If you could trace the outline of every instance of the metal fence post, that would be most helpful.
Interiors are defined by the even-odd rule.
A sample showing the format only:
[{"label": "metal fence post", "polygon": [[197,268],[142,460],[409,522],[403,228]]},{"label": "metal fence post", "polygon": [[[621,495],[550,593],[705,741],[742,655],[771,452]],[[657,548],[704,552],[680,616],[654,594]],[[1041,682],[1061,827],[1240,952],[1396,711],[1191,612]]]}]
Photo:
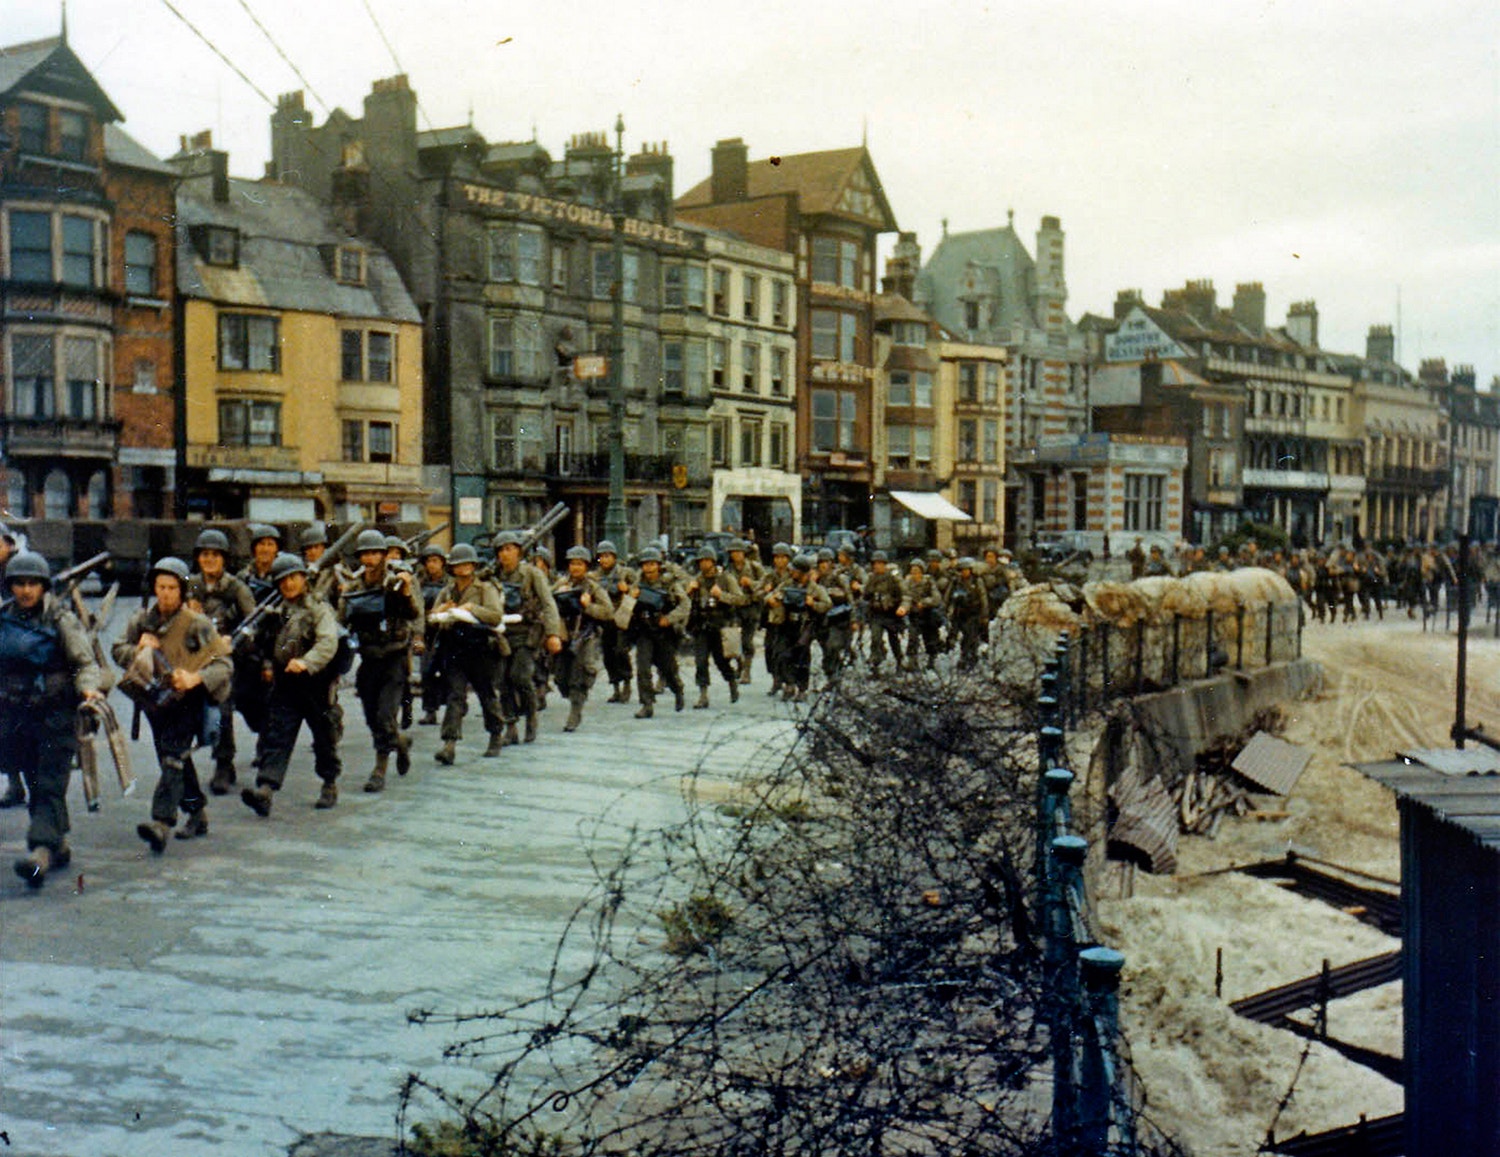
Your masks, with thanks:
[{"label": "metal fence post", "polygon": [[1130,1154],[1135,1152],[1135,1140],[1130,1108],[1124,1100],[1117,1050],[1119,1026],[1118,989],[1125,956],[1112,948],[1092,947],[1077,953],[1086,1010],[1086,1037],[1083,1043],[1080,1073],[1079,1152],[1091,1154]]},{"label": "metal fence post", "polygon": [[1056,694],[1059,701],[1060,723],[1066,728],[1070,728],[1072,723],[1071,706],[1071,660],[1068,635],[1062,632],[1056,642],[1054,649],[1056,664]]},{"label": "metal fence post", "polygon": [[1045,928],[1046,932],[1045,959],[1049,981],[1048,1024],[1054,1080],[1052,1118],[1054,1140],[1060,1153],[1087,1152],[1078,1148],[1079,1112],[1076,1066],[1075,1027],[1083,1010],[1079,982],[1079,959],[1068,895],[1080,876],[1088,844],[1082,837],[1067,835],[1050,840],[1050,867],[1046,891]]}]

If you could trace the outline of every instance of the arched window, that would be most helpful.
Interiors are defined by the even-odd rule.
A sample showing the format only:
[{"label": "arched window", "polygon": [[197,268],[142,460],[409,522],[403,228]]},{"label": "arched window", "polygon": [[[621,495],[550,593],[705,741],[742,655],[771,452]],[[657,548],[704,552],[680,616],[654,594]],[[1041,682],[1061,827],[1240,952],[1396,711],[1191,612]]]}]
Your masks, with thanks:
[{"label": "arched window", "polygon": [[53,469],[47,475],[43,486],[44,517],[50,519],[66,519],[73,517],[73,485],[68,475],[63,470]]},{"label": "arched window", "polygon": [[89,481],[86,493],[86,518],[100,520],[109,518],[109,486],[106,474],[103,470],[94,472]]}]

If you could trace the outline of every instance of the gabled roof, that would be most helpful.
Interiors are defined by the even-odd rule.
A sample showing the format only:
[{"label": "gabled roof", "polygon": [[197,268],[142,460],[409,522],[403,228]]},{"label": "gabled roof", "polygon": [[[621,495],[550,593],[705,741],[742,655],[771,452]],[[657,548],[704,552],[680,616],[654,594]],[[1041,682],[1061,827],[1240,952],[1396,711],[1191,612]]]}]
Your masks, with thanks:
[{"label": "gabled roof", "polygon": [[[964,324],[964,300],[972,296],[988,298],[999,305],[999,315],[991,317],[990,330],[1012,332],[1017,328],[1041,328],[1031,306],[1035,275],[1035,264],[1012,225],[988,230],[944,234],[917,277],[917,298],[945,328],[961,333],[968,332]],[[983,331],[975,336],[983,341]]]},{"label": "gabled roof", "polygon": [[[896,221],[866,146],[804,153],[750,162],[746,170],[748,199],[785,195],[797,196],[800,213],[811,216],[851,212],[840,204],[845,192],[862,168],[866,172],[870,191],[876,202],[876,212],[868,215],[883,222],[886,231],[896,230]],[[712,205],[712,177],[694,186],[676,200],[677,207],[686,209]]]},{"label": "gabled roof", "polygon": [[30,88],[54,92],[93,106],[102,121],[123,121],[123,115],[109,99],[63,38],[49,38],[0,48],[0,100],[19,89]]},{"label": "gabled roof", "polygon": [[[419,324],[422,317],[386,252],[361,238],[351,238],[336,226],[328,210],[311,195],[297,187],[231,178],[228,203],[212,201],[210,178],[195,178],[181,183],[177,198],[177,258],[179,291],[185,296],[227,303],[359,318],[374,318]],[[193,226],[220,225],[240,231],[239,262],[233,269],[203,262],[190,237]],[[356,245],[365,252],[365,284],[351,285],[336,281],[326,261],[327,246]]]},{"label": "gabled roof", "polygon": [[104,145],[106,161],[111,164],[176,177],[176,170],[157,157],[114,124],[106,123],[104,127]]}]

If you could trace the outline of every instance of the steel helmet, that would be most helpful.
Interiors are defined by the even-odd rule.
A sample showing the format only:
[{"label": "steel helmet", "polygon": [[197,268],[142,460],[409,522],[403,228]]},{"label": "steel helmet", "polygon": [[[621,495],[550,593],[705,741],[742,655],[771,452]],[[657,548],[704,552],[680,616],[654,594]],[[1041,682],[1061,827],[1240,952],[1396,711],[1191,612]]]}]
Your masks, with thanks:
[{"label": "steel helmet", "polygon": [[280,530],[272,525],[261,523],[251,523],[248,527],[248,531],[252,545],[263,539],[272,539],[279,545],[283,539]]},{"label": "steel helmet", "polygon": [[531,552],[531,557],[540,559],[550,565],[554,562],[554,558],[550,549],[544,546],[538,546]]},{"label": "steel helmet", "polygon": [[506,530],[495,535],[493,545],[496,550],[504,546],[511,545],[519,547],[522,545],[524,536],[520,531]]},{"label": "steel helmet", "polygon": [[214,550],[226,555],[229,551],[229,544],[227,536],[223,531],[211,528],[201,531],[194,543],[194,554],[206,550]]},{"label": "steel helmet", "polygon": [[300,556],[285,552],[278,554],[271,567],[270,577],[273,582],[278,583],[287,576],[294,573],[307,574],[306,564]]},{"label": "steel helmet", "polygon": [[582,561],[586,563],[592,561],[592,555],[586,546],[578,545],[568,549],[565,554],[565,559],[570,562],[576,560]]},{"label": "steel helmet", "polygon": [[786,542],[778,542],[773,545],[772,550],[773,556],[778,555],[786,556],[790,558],[793,554],[792,548]]},{"label": "steel helmet", "polygon": [[659,563],[662,561],[662,553],[657,547],[651,546],[641,550],[638,557],[638,561],[642,563],[653,561]]},{"label": "steel helmet", "polygon": [[871,553],[871,562],[888,562],[888,556],[886,552],[882,550],[877,550]]},{"label": "steel helmet", "polygon": [[477,564],[479,560],[477,553],[472,544],[465,542],[455,545],[448,553],[446,561],[449,567],[464,563]]},{"label": "steel helmet", "polygon": [[327,545],[328,541],[326,528],[320,523],[314,523],[302,531],[298,539],[298,546],[303,549],[318,545]]},{"label": "steel helmet", "polygon": [[695,555],[695,561],[709,560],[718,563],[718,558],[717,552],[709,545],[705,544],[699,547]]},{"label": "steel helmet", "polygon": [[443,547],[433,544],[429,544],[422,549],[419,555],[419,560],[424,560],[429,557],[435,556],[447,560],[447,553]]},{"label": "steel helmet", "polygon": [[614,542],[605,538],[599,542],[595,550],[596,555],[610,554],[618,557],[618,551]]},{"label": "steel helmet", "polygon": [[956,566],[959,570],[968,569],[975,569],[978,565],[975,559],[969,556],[965,556],[958,559]]},{"label": "steel helmet", "polygon": [[366,529],[357,536],[355,543],[355,553],[359,554],[369,551],[378,551],[383,554],[388,548],[387,536],[375,529]]},{"label": "steel helmet", "polygon": [[5,580],[8,584],[19,579],[34,579],[42,581],[44,585],[50,587],[51,583],[51,572],[46,559],[38,553],[27,551],[16,554],[10,559],[5,570]]},{"label": "steel helmet", "polygon": [[154,580],[154,576],[158,574],[168,574],[178,579],[180,584],[185,584],[189,577],[189,568],[184,561],[176,557],[169,556],[160,559],[151,566],[147,573],[148,580]]},{"label": "steel helmet", "polygon": [[814,568],[815,560],[812,555],[805,553],[799,553],[791,561],[792,568],[803,571],[808,571]]},{"label": "steel helmet", "polygon": [[750,546],[749,542],[743,539],[735,539],[730,542],[727,548],[729,552],[745,552],[749,550]]},{"label": "steel helmet", "polygon": [[830,548],[825,547],[818,550],[815,558],[819,562],[827,561],[832,562],[836,560],[835,552]]},{"label": "steel helmet", "polygon": [[399,536],[394,534],[384,535],[384,545],[386,550],[395,549],[401,551],[403,556],[409,553],[406,542]]}]

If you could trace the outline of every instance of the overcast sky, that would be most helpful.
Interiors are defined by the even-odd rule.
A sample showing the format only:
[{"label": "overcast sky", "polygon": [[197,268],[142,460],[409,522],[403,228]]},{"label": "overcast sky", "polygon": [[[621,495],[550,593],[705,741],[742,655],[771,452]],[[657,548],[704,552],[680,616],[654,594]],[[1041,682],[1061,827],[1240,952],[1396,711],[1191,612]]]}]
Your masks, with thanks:
[{"label": "overcast sky", "polygon": [[[753,158],[868,143],[897,219],[931,253],[946,217],[954,233],[1003,225],[1010,208],[1030,249],[1042,214],[1059,215],[1066,232],[1070,315],[1110,312],[1117,289],[1140,288],[1151,303],[1189,279],[1211,278],[1226,303],[1238,281],[1262,281],[1275,324],[1294,301],[1317,301],[1324,347],[1359,353],[1370,324],[1398,324],[1405,365],[1430,357],[1474,365],[1483,385],[1500,372],[1500,5],[1493,0],[1151,0],[1015,0],[1009,3],[795,0],[512,3],[484,0],[171,0],[246,75],[252,88],[177,19],[165,0],[71,0],[70,43],[126,117],[124,128],[160,156],[175,151],[178,135],[210,127],[237,175],[258,176],[269,155],[268,98],[301,87],[319,124],[333,105],[358,115],[372,79],[406,71],[420,99],[419,128],[473,122],[490,141],[536,138],[556,156],[573,132],[611,130],[617,112],[625,117],[627,150],[649,140],[670,142],[679,193],[707,175],[713,141],[741,135]],[[0,0],[0,28],[9,43],[55,34],[58,6],[51,0]]]}]

